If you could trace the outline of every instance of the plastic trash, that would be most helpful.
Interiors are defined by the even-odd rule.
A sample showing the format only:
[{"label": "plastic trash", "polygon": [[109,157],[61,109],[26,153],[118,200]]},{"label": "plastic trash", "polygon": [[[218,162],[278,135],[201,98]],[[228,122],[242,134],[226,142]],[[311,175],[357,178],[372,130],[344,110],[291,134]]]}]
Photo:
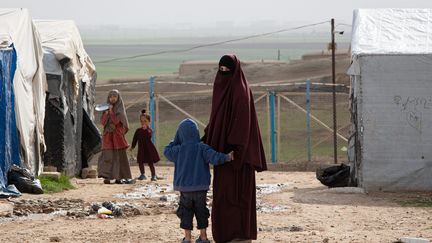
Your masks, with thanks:
[{"label": "plastic trash", "polygon": [[108,219],[113,217],[105,214],[96,214],[96,217],[102,219]]},{"label": "plastic trash", "polygon": [[98,214],[102,214],[111,215],[112,213],[112,211],[104,207],[100,207],[102,208],[99,208],[97,212]]},{"label": "plastic trash", "polygon": [[98,212],[98,211],[101,207],[99,204],[95,203],[94,202],[91,206],[92,211],[94,212]]},{"label": "plastic trash", "polygon": [[331,188],[334,187],[344,187],[349,186],[350,172],[350,166],[344,165],[346,164],[342,164],[337,166],[332,166],[322,169],[318,169],[316,172],[316,178],[323,184]]},{"label": "plastic trash", "polygon": [[112,211],[112,215],[117,216],[121,216],[123,213],[122,209],[118,206],[114,204],[111,202],[103,202],[102,205],[103,207],[107,208],[107,209]]},{"label": "plastic trash", "polygon": [[24,168],[22,168],[16,165],[13,165],[8,173],[8,180],[9,184],[15,185],[16,188],[22,193],[43,194],[43,190],[40,181],[34,177],[30,171]]}]

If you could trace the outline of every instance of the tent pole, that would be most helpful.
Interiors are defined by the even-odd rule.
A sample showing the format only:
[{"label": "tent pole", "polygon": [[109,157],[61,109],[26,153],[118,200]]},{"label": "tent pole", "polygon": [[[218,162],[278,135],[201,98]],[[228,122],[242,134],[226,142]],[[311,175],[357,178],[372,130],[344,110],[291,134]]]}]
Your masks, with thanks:
[{"label": "tent pole", "polygon": [[336,105],[336,101],[335,72],[335,30],[334,19],[331,19],[331,36],[332,44],[331,42],[332,56],[332,82],[333,86],[332,90],[333,102],[333,139],[334,145],[333,143],[334,151],[334,163],[337,164],[337,128]]},{"label": "tent pole", "polygon": [[310,81],[309,78],[306,82],[306,107],[307,113],[306,118],[307,136],[307,152],[308,162],[312,161],[311,160],[311,128],[310,117],[311,109],[310,90]]},{"label": "tent pole", "polygon": [[[155,124],[154,120],[155,116],[154,97],[154,86],[155,76],[151,76],[150,78],[149,87],[150,85],[149,89],[150,103],[149,101],[150,110],[150,114],[153,120],[153,122],[151,122],[151,128],[154,132],[155,130]],[[152,137],[152,142],[155,143],[155,135],[153,132]]]}]

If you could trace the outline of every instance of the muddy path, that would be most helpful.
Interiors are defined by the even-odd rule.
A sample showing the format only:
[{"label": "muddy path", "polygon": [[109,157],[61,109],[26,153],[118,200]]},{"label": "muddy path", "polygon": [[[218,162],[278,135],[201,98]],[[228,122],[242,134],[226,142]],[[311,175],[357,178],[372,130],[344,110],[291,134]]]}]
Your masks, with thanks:
[{"label": "muddy path", "polygon": [[[77,189],[50,195],[25,195],[18,199],[0,201],[1,204],[7,203],[14,204],[13,216],[0,217],[0,242],[178,242],[182,237],[182,232],[179,228],[179,221],[175,214],[179,193],[173,192],[171,186],[173,167],[157,167],[158,174],[166,179],[157,182],[139,181],[133,185],[104,185],[100,179],[72,180]],[[401,201],[431,197],[423,193],[385,193],[367,194],[354,190],[330,190],[321,185],[311,172],[266,172],[257,174],[258,242],[393,242],[403,236],[423,237],[432,240],[432,208],[402,206]],[[92,210],[92,205],[110,201],[123,209],[124,214],[107,219],[99,219]],[[138,168],[134,166],[132,170],[134,175],[138,176]],[[209,192],[208,197],[210,203],[212,196]],[[211,239],[211,229],[208,232]]]}]

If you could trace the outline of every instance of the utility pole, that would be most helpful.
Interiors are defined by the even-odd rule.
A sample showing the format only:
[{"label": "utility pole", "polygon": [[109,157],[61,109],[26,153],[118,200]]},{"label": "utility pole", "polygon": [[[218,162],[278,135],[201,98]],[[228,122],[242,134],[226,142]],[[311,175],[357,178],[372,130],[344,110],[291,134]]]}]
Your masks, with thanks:
[{"label": "utility pole", "polygon": [[333,143],[334,149],[334,163],[337,164],[337,122],[336,117],[337,119],[336,112],[336,88],[335,83],[336,85],[335,78],[335,30],[334,19],[331,19],[331,36],[332,42],[331,40],[332,60],[332,81],[333,87],[332,91],[333,105],[333,137],[334,145]]}]

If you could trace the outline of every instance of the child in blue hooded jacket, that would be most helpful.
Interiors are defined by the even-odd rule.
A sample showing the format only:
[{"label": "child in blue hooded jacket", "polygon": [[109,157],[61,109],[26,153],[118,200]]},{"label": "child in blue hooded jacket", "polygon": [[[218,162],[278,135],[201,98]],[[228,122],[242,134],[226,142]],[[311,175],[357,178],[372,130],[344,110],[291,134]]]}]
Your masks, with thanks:
[{"label": "child in blue hooded jacket", "polygon": [[193,218],[195,214],[197,222],[197,228],[200,229],[200,236],[195,243],[205,243],[210,242],[207,238],[206,230],[208,226],[209,211],[207,207],[206,201],[210,183],[210,172],[209,163],[218,166],[233,159],[233,153],[226,154],[217,152],[207,145],[201,142],[198,127],[195,121],[189,118],[184,120],[180,123],[173,141],[165,147],[164,154],[166,158],[173,162],[175,166],[174,177],[174,190],[180,191],[180,202],[177,211],[177,216],[181,219],[180,227],[185,230],[185,237],[181,243],[191,243],[191,232],[193,228]]}]

